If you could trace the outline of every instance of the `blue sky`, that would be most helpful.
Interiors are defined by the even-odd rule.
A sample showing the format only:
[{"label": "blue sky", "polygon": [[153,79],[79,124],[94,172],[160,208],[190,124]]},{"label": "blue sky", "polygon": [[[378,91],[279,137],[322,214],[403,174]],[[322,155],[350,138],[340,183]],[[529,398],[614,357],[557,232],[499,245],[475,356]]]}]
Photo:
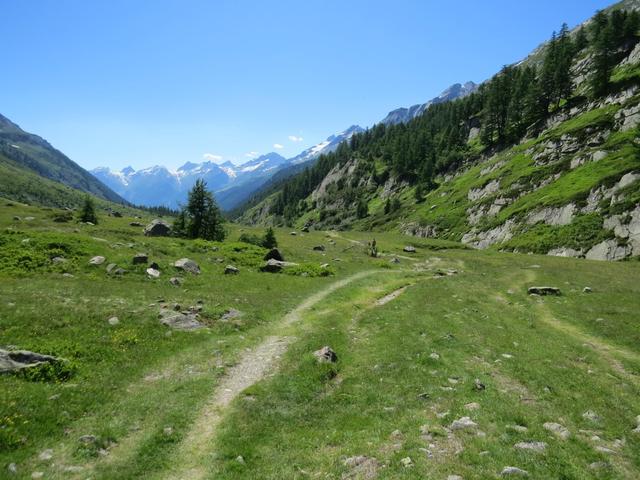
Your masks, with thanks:
[{"label": "blue sky", "polygon": [[612,2],[599,0],[459,0],[455,2],[430,0],[270,1],[154,0],[3,0],[2,5],[3,28],[2,71],[0,78],[0,112],[28,131],[39,134],[84,167],[139,168],[157,164],[176,167],[187,161],[201,162],[204,157],[244,162],[253,154],[276,150],[287,158],[352,124],[370,126],[392,109],[426,101],[454,82],[486,80],[505,64],[520,60],[565,21],[572,27]]}]

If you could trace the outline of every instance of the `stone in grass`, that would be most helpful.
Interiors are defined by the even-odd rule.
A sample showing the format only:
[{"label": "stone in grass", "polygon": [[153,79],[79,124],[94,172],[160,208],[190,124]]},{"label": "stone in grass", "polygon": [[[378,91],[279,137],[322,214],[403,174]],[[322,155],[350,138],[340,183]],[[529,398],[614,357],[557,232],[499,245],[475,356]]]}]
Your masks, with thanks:
[{"label": "stone in grass", "polygon": [[544,452],[547,446],[546,442],[533,441],[531,442],[521,442],[514,444],[514,448],[521,450],[526,450],[535,452],[540,453]]},{"label": "stone in grass", "polygon": [[593,411],[589,410],[585,412],[584,412],[582,416],[585,420],[588,420],[592,422],[599,422],[601,419],[599,415]]},{"label": "stone in grass", "polygon": [[349,472],[345,473],[342,478],[345,479],[351,479],[372,480],[377,477],[380,465],[377,459],[373,457],[369,457],[362,455],[349,457],[344,461],[344,466],[348,468]]},{"label": "stone in grass", "polygon": [[200,274],[200,268],[198,264],[194,261],[187,258],[183,258],[178,260],[174,263],[174,267],[189,273],[196,274]]},{"label": "stone in grass", "polygon": [[89,260],[89,264],[92,265],[102,265],[106,260],[107,259],[103,256],[94,256]]},{"label": "stone in grass", "polygon": [[451,430],[471,430],[477,428],[478,425],[469,417],[461,417],[461,418],[453,421],[450,426]]},{"label": "stone in grass", "polygon": [[197,314],[182,312],[166,311],[167,313],[161,313],[161,318],[160,322],[164,325],[176,330],[185,331],[189,331],[198,330],[204,326],[197,320]]},{"label": "stone in grass", "polygon": [[592,293],[592,288],[587,286],[583,288],[583,293]]},{"label": "stone in grass", "polygon": [[225,322],[226,322],[239,318],[243,316],[242,312],[236,309],[232,308],[228,308],[222,316],[220,317],[220,321]]},{"label": "stone in grass", "polygon": [[159,270],[152,268],[148,268],[147,267],[146,272],[149,278],[156,279],[160,277],[161,273]]},{"label": "stone in grass", "polygon": [[414,253],[416,252],[416,248],[410,245],[408,245],[403,248],[403,250],[404,252],[409,253]]},{"label": "stone in grass", "polygon": [[338,358],[336,352],[332,348],[328,346],[324,346],[324,347],[314,352],[313,354],[319,363],[333,363],[337,362]]},{"label": "stone in grass", "polygon": [[166,236],[170,235],[171,231],[171,226],[165,221],[161,219],[154,219],[151,223],[146,226],[144,230],[144,236]]},{"label": "stone in grass", "polygon": [[636,418],[636,428],[632,430],[635,434],[636,433],[640,434],[640,416],[639,414]]},{"label": "stone in grass", "polygon": [[225,267],[224,274],[230,275],[228,274],[236,275],[234,274],[239,274],[239,270],[237,267],[230,265],[228,265]]},{"label": "stone in grass", "polygon": [[32,471],[31,478],[34,479],[40,479],[44,477],[44,473],[39,471],[34,471],[33,473]]},{"label": "stone in grass", "polygon": [[115,326],[119,324],[119,320],[117,316],[113,316],[108,319],[108,324],[112,326]]},{"label": "stone in grass", "polygon": [[324,245],[317,245],[313,247],[314,252],[315,251],[325,251],[325,249]]},{"label": "stone in grass", "polygon": [[500,475],[504,477],[514,476],[527,477],[529,476],[529,473],[525,470],[521,469],[517,467],[509,466],[505,466],[502,471]]},{"label": "stone in grass", "polygon": [[533,286],[528,288],[528,293],[531,295],[538,295],[542,296],[549,295],[561,295],[560,289],[556,287],[544,286]]},{"label": "stone in grass", "polygon": [[406,468],[409,468],[413,466],[413,462],[411,458],[409,457],[405,457],[400,460],[401,465]]},{"label": "stone in grass", "polygon": [[178,277],[172,277],[169,279],[169,283],[174,286],[181,286],[182,284],[182,279]]},{"label": "stone in grass", "polygon": [[297,263],[290,262],[280,261],[273,259],[269,259],[264,266],[260,267],[261,272],[276,273],[281,271],[285,268],[298,265]]},{"label": "stone in grass", "polygon": [[53,457],[53,450],[51,449],[46,449],[39,454],[38,459],[41,461],[48,461],[52,459]]},{"label": "stone in grass", "polygon": [[6,350],[0,349],[0,373],[11,372],[33,367],[47,363],[56,363],[62,360],[53,356],[41,354],[25,350]]},{"label": "stone in grass", "polygon": [[449,475],[447,476],[447,480],[463,480],[463,477],[459,475],[455,475]]},{"label": "stone in grass", "polygon": [[547,422],[543,424],[544,428],[549,431],[555,435],[559,438],[565,440],[569,438],[571,434],[567,428],[560,424],[553,422]]},{"label": "stone in grass", "polygon": [[133,257],[132,262],[134,265],[143,264],[147,264],[148,262],[148,255],[144,253],[138,253]]},{"label": "stone in grass", "polygon": [[477,391],[484,391],[486,388],[485,384],[483,384],[480,380],[476,378],[474,381],[474,389]]}]

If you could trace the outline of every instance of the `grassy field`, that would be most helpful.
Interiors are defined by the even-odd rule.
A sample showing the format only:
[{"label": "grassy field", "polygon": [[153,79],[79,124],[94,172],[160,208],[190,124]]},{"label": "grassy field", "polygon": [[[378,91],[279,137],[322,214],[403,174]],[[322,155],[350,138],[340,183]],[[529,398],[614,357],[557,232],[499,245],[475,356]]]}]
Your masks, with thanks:
[{"label": "grassy field", "polygon": [[[319,232],[291,235],[288,229],[276,231],[285,259],[302,264],[293,275],[260,273],[264,249],[237,242],[242,229],[229,225],[229,239],[222,244],[146,237],[128,223],[145,219],[103,217],[97,227],[53,221],[57,212],[2,201],[0,209],[0,347],[8,345],[67,358],[64,369],[30,376],[0,376],[0,478],[36,478],[151,479],[416,478],[445,479],[452,474],[467,479],[499,478],[504,467],[519,467],[535,479],[636,478],[640,477],[640,433],[633,432],[640,409],[640,263],[612,263],[467,250],[453,243],[412,239],[389,233],[375,233],[382,256],[376,259],[365,254],[372,233]],[[202,306],[203,329],[190,332],[171,331],[157,320],[162,299],[167,305]],[[160,265],[161,277],[152,281],[131,258],[140,251]],[[170,265],[181,257],[190,257],[201,265],[202,275],[180,274]],[[529,297],[526,287],[539,284],[557,286],[563,293],[557,297]],[[319,364],[311,353],[328,344],[338,355],[337,363]],[[121,277],[106,274],[105,265],[115,263],[129,272]],[[231,307],[244,314],[228,321],[220,317]],[[103,266],[87,265],[95,254],[108,258]],[[239,275],[223,275],[227,263],[239,267]],[[322,263],[329,263],[330,276],[318,276]],[[173,275],[184,278],[180,288],[168,283]],[[407,243],[417,247],[415,255],[401,251]],[[562,437],[551,424],[559,424],[569,432]],[[67,262],[52,263],[53,256],[63,256]]]}]

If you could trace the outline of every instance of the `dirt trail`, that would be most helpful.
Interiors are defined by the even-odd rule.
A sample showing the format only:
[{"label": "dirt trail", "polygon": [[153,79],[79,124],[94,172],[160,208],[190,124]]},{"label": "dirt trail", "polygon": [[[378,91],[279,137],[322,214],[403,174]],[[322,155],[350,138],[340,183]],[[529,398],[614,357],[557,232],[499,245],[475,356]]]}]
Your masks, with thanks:
[{"label": "dirt trail", "polygon": [[[275,370],[276,364],[280,357],[286,350],[292,338],[286,337],[271,336],[241,358],[239,362],[230,370],[216,387],[215,392],[199,414],[192,428],[181,445],[179,454],[175,457],[181,461],[179,471],[164,477],[173,480],[196,480],[204,478],[207,472],[203,464],[203,460],[211,447],[211,442],[215,435],[216,428],[223,416],[223,411],[242,391],[266,377],[271,372]],[[368,270],[356,274],[331,284],[322,290],[310,296],[284,317],[278,325],[279,328],[289,326],[301,319],[303,312],[311,308],[332,293],[355,281],[377,273],[387,272],[384,270]]]},{"label": "dirt trail", "polygon": [[405,286],[396,290],[377,300],[375,303],[376,306],[381,306],[386,304],[400,296],[400,295],[409,287]]}]

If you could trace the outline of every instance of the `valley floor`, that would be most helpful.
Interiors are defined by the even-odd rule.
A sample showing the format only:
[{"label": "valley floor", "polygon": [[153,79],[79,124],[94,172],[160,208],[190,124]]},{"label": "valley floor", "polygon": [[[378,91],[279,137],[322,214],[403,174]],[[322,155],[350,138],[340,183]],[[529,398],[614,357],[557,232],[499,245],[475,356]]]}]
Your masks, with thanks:
[{"label": "valley floor", "polygon": [[[17,264],[0,257],[0,348],[9,345],[68,358],[75,366],[72,378],[38,382],[12,375],[0,375],[0,478],[298,479],[496,478],[526,470],[530,479],[638,478],[640,474],[640,268],[639,262],[606,263],[542,256],[481,252],[390,234],[375,234],[382,256],[374,260],[365,254],[372,233],[320,232],[294,236],[283,230],[276,233],[286,259],[306,265],[329,263],[334,275],[325,277],[259,273],[261,254],[232,241],[241,233],[234,225],[227,246],[141,236],[127,218],[109,218],[98,226],[51,223],[45,210],[15,205],[0,209],[2,255],[30,243],[29,258]],[[206,328],[189,332],[171,331],[157,321],[160,307],[202,305]],[[201,276],[184,276],[181,288],[170,285],[171,263],[181,257],[194,258],[202,268]],[[70,263],[65,268],[37,263],[38,245],[65,251]],[[161,279],[151,280],[129,260],[139,250],[161,265]],[[117,279],[86,262],[99,254],[130,271]],[[529,296],[526,290],[535,284],[559,287],[561,296]],[[318,363],[312,352],[329,345],[337,354],[336,363]],[[223,275],[227,262],[240,267],[239,275]],[[243,315],[229,319],[221,316],[232,307]],[[401,250],[406,243],[417,247],[414,255]]]}]

